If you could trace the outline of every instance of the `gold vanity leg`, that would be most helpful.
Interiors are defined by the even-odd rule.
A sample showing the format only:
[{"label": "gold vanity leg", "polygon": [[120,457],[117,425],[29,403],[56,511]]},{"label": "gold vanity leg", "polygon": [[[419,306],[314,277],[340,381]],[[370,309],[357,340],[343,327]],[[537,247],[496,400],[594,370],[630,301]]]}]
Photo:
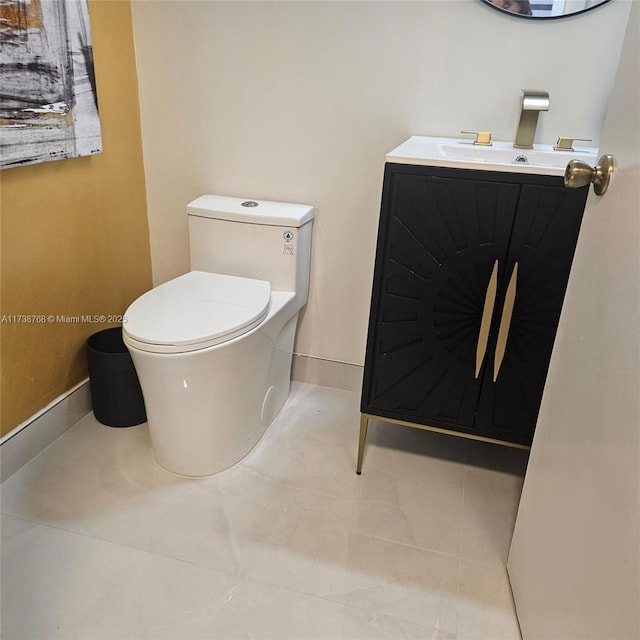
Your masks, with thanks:
[{"label": "gold vanity leg", "polygon": [[357,476],[361,474],[365,441],[366,439],[368,423],[368,416],[364,414],[361,414],[360,429],[359,444],[357,460],[357,466],[356,470]]}]

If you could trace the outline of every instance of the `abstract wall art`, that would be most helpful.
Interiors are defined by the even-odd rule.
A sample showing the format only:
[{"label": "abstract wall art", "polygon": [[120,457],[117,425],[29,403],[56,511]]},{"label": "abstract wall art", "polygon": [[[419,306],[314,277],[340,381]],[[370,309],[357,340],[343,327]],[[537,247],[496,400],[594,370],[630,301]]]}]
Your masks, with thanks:
[{"label": "abstract wall art", "polygon": [[87,0],[0,0],[0,169],[95,154],[102,152],[102,147]]}]

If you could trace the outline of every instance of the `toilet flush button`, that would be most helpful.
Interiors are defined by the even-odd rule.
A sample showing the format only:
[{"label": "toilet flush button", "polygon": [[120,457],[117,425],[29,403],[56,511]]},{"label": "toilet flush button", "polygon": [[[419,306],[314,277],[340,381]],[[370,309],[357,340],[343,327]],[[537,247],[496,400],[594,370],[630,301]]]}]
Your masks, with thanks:
[{"label": "toilet flush button", "polygon": [[248,200],[241,203],[241,206],[246,207],[255,207],[259,206],[259,203],[254,201],[253,201]]}]

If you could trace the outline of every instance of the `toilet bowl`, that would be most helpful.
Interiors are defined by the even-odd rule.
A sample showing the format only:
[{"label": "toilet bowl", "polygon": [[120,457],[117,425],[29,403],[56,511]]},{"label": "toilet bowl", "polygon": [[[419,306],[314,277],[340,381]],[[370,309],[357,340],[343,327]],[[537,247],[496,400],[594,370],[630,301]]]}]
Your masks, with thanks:
[{"label": "toilet bowl", "polygon": [[174,474],[192,477],[210,476],[234,465],[252,449],[284,405],[289,394],[292,353],[299,311],[307,300],[313,213],[312,206],[260,201],[248,201],[220,196],[202,196],[187,206],[192,270],[143,294],[126,310],[122,333],[136,369],[144,397],[153,453],[158,464]]}]

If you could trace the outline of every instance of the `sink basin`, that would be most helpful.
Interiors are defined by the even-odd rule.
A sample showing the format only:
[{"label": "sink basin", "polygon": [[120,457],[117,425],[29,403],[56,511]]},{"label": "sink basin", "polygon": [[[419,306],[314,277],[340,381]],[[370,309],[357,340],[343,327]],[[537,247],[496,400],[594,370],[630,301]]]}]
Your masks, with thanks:
[{"label": "sink basin", "polygon": [[572,152],[564,151],[555,151],[551,145],[534,145],[533,149],[515,149],[512,143],[495,141],[489,146],[473,145],[472,140],[421,136],[413,136],[389,153],[386,157],[387,162],[395,163],[507,172],[563,176],[567,163],[574,159],[583,160],[593,167],[597,162],[597,148],[579,148]]}]

